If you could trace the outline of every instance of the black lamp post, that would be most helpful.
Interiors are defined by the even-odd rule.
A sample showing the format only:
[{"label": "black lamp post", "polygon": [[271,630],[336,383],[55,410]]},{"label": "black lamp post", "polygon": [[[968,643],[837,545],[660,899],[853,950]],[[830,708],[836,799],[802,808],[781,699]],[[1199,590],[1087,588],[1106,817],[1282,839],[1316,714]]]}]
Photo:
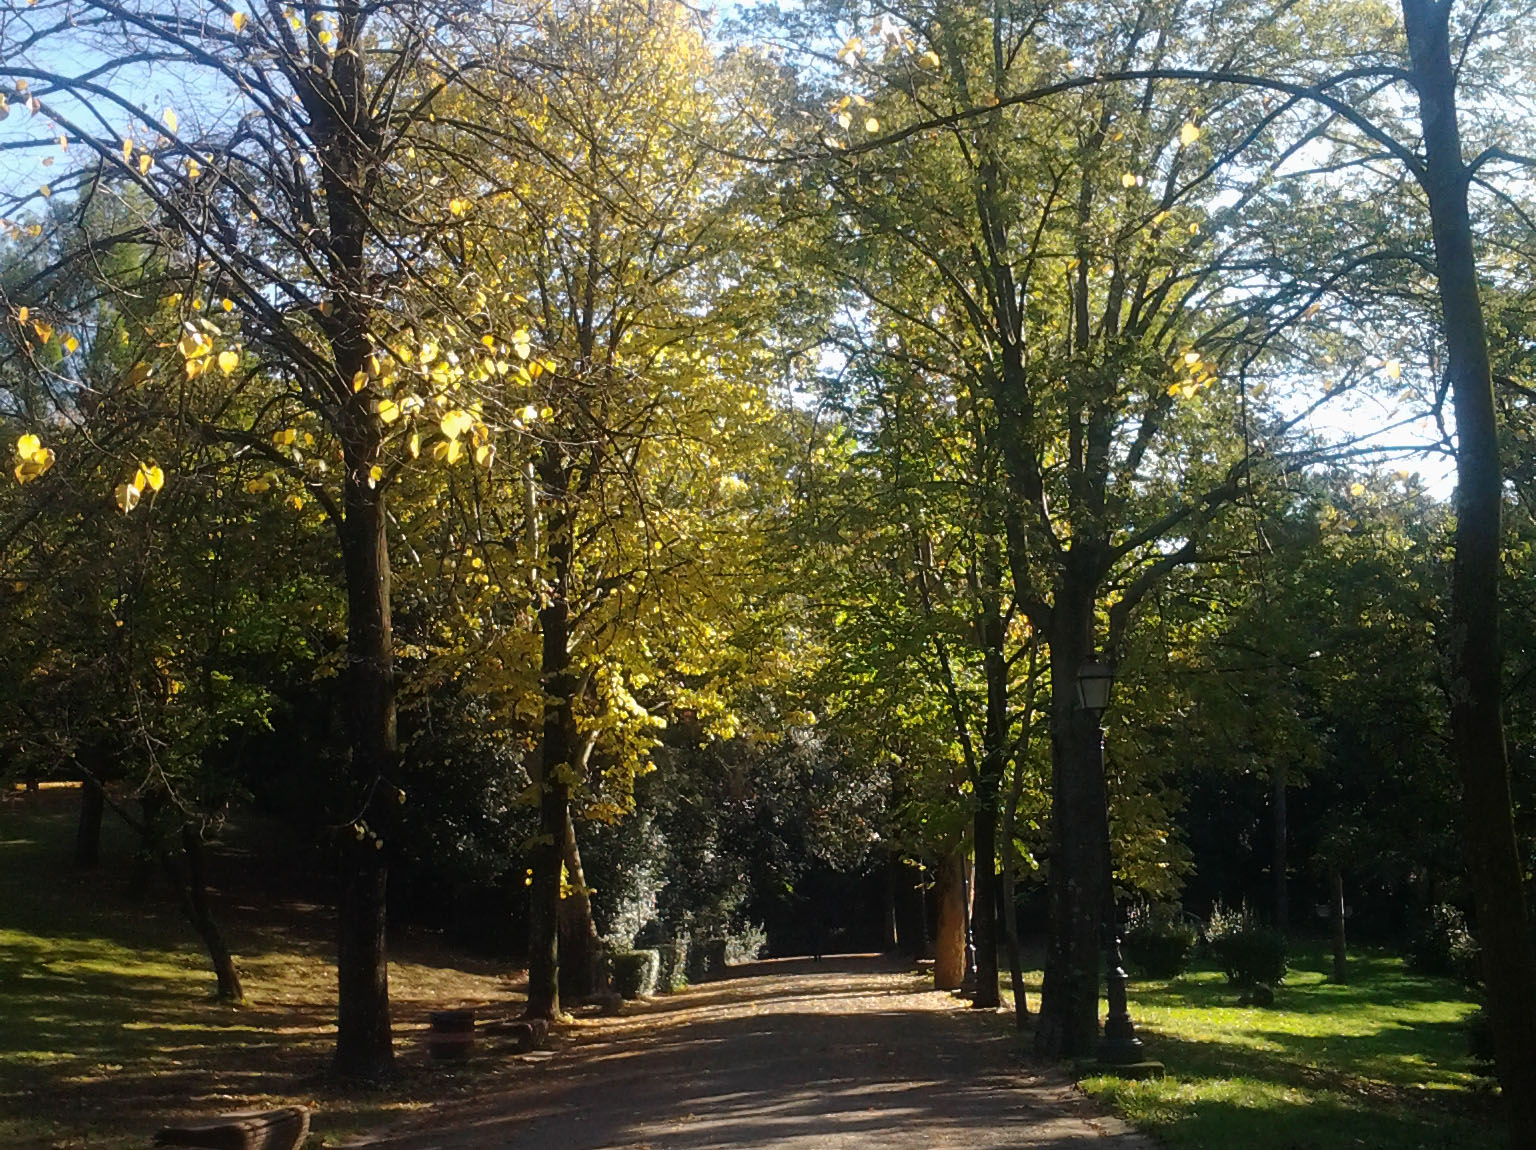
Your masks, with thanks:
[{"label": "black lamp post", "polygon": [[[1107,952],[1106,973],[1108,1012],[1097,1053],[1102,1062],[1121,1065],[1139,1062],[1142,1058],[1142,1043],[1137,1037],[1128,1011],[1127,976],[1123,968],[1118,909],[1113,895],[1112,870],[1106,876],[1110,883],[1105,930]],[[1077,677],[1077,693],[1080,708],[1091,715],[1096,729],[1096,736],[1093,741],[1097,773],[1102,778],[1104,774],[1104,731],[1100,723],[1101,715],[1107,706],[1115,672],[1110,666],[1090,660],[1080,667]],[[1106,845],[1106,868],[1110,864]]]}]

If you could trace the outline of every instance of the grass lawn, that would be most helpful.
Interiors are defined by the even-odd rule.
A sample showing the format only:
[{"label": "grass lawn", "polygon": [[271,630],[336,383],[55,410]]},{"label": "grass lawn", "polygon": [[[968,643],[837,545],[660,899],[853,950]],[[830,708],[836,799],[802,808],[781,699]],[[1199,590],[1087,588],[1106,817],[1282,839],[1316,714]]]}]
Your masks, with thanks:
[{"label": "grass lawn", "polygon": [[430,1009],[474,1005],[514,1014],[523,997],[506,968],[453,954],[424,937],[392,939],[391,989],[402,1076],[386,1090],[340,1094],[327,1084],[323,1074],[333,1041],[335,974],[330,913],[320,906],[289,897],[274,903],[249,878],[264,862],[229,854],[217,860],[225,878],[213,901],[241,968],[248,1004],[231,1008],[210,999],[214,979],[197,940],[157,882],[137,893],[130,838],[108,813],[100,868],[84,873],[69,866],[77,794],[47,790],[34,801],[0,801],[0,1146],[44,1150],[145,1146],[149,1131],[177,1117],[301,1101],[316,1108],[315,1130],[330,1140],[469,1088],[491,1070],[490,1060],[458,1070],[429,1066],[420,1039]]},{"label": "grass lawn", "polygon": [[1169,1147],[1287,1150],[1364,1147],[1397,1150],[1449,1147],[1466,1150],[1504,1146],[1495,1097],[1471,1069],[1463,1021],[1475,1007],[1459,983],[1411,974],[1396,957],[1377,951],[1357,951],[1351,956],[1349,986],[1327,983],[1328,960],[1320,948],[1305,948],[1293,960],[1293,967],[1271,1008],[1239,1007],[1238,994],[1217,972],[1195,971],[1170,982],[1132,981],[1131,1011],[1150,1056],[1166,1063],[1168,1077],[1162,1082],[1130,1082],[1108,1077],[1085,1078],[1080,1085]]}]

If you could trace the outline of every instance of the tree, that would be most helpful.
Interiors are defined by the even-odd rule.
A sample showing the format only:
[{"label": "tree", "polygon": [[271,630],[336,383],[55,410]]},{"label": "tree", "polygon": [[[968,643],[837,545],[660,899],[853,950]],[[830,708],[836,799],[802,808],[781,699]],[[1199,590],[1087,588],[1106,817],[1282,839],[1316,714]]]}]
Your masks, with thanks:
[{"label": "tree", "polygon": [[[83,229],[85,253],[136,248],[154,259],[173,329],[157,322],[130,334],[137,346],[120,380],[129,427],[181,416],[131,392],[158,372],[210,384],[228,379],[227,395],[242,396],[251,380],[277,380],[277,393],[260,405],[211,404],[199,411],[201,435],[260,456],[324,509],[337,532],[346,597],[349,760],[341,852],[336,1070],[376,1078],[392,1066],[385,939],[385,858],[378,835],[351,835],[351,825],[387,824],[397,757],[386,473],[406,458],[404,424],[395,425],[402,378],[434,384],[418,353],[436,340],[404,293],[426,248],[420,214],[449,225],[449,205],[403,194],[400,173],[442,92],[469,69],[487,70],[496,53],[465,48],[466,10],[435,4],[344,3],[252,12],[218,4],[215,16],[171,3],[93,1],[82,6],[49,2],[7,13],[0,35],[12,100],[30,107],[43,129],[26,146],[64,151],[73,164],[29,198],[76,195],[72,224]],[[40,371],[54,330],[77,347],[88,334],[75,317],[39,308],[30,321],[29,344]],[[150,69],[179,80],[190,98],[180,111],[145,106],[127,96]],[[88,211],[97,200],[117,202],[119,231],[95,232]],[[117,489],[125,513],[148,494],[129,474]],[[325,457],[333,446],[341,466],[333,474]]]}]

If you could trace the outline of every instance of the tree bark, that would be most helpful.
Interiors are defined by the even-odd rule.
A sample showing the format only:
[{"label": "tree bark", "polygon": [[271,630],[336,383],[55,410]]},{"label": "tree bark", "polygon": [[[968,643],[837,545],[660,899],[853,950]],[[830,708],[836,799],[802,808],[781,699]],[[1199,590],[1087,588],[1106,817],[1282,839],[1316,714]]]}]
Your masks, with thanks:
[{"label": "tree bark", "polygon": [[975,871],[972,928],[976,957],[976,990],[972,1005],[977,1008],[995,1008],[1000,1004],[997,919],[998,889],[997,865],[998,813],[1002,781],[1008,757],[1009,739],[1008,672],[1004,646],[1003,622],[998,601],[997,575],[995,565],[988,573],[981,620],[984,666],[987,688],[983,748],[976,784],[973,822]]},{"label": "tree bark", "polygon": [[1288,773],[1284,762],[1277,762],[1272,769],[1272,876],[1274,928],[1284,934],[1289,932],[1288,859],[1288,822],[1287,799]]},{"label": "tree bark", "polygon": [[1456,528],[1446,652],[1448,659],[1452,750],[1462,785],[1460,821],[1484,958],[1496,1069],[1506,1107],[1512,1146],[1536,1147],[1536,960],[1512,808],[1508,760],[1502,723],[1498,580],[1501,544],[1502,479],[1490,359],[1479,288],[1468,200],[1471,174],[1462,156],[1455,95],[1456,78],[1449,36],[1450,0],[1401,0],[1413,80],[1418,96],[1425,159],[1419,177],[1429,205],[1457,441]]},{"label": "tree bark", "polygon": [[934,973],[935,989],[952,990],[960,988],[964,979],[966,960],[966,930],[965,899],[962,852],[958,846],[941,859],[936,870],[937,920]]},{"label": "tree bark", "polygon": [[540,833],[532,855],[533,871],[529,953],[528,1017],[554,1021],[560,1016],[560,920],[565,837],[569,815],[570,773],[574,748],[570,722],[572,686],[569,669],[568,603],[556,592],[539,613],[542,633],[541,677],[545,696],[540,765]]},{"label": "tree bark", "polygon": [[172,851],[164,848],[158,851],[163,869],[177,896],[183,912],[203,943],[216,976],[216,995],[219,1000],[232,1003],[243,1003],[243,989],[233,957],[212,914],[208,899],[202,837],[193,826],[183,825],[180,832],[181,855],[184,866],[179,865]]},{"label": "tree bark", "polygon": [[1111,888],[1109,865],[1110,850],[1102,733],[1097,716],[1077,706],[1075,683],[1079,669],[1092,655],[1093,591],[1098,579],[1071,571],[1073,556],[1069,556],[1069,572],[1057,592],[1050,648],[1052,683],[1052,804],[1050,872],[1048,886],[1051,926],[1035,1040],[1036,1055],[1050,1060],[1091,1055],[1097,1042],[1101,941]]},{"label": "tree bark", "polygon": [[[377,431],[363,415],[364,435],[346,451],[346,475],[343,482],[344,518],[340,528],[348,598],[348,676],[346,701],[351,759],[349,780],[362,796],[362,818],[383,819],[382,809],[375,813],[380,783],[392,774],[397,756],[390,570],[383,491],[367,484],[377,447]],[[333,1069],[344,1077],[378,1079],[389,1075],[394,1065],[389,997],[386,940],[387,867],[380,837],[347,835],[342,839],[338,909],[338,1034]]]},{"label": "tree bark", "polygon": [[600,945],[578,845],[574,820],[568,808],[563,843],[564,860],[569,889],[560,903],[559,920],[558,969],[562,996],[571,1000],[589,998],[605,989],[602,975]]},{"label": "tree bark", "polygon": [[88,773],[83,779],[74,853],[75,866],[91,869],[99,864],[100,854],[100,839],[105,805],[103,788],[98,778]]},{"label": "tree bark", "polygon": [[1330,886],[1330,909],[1332,924],[1332,982],[1342,985],[1348,982],[1346,925],[1345,916],[1345,899],[1342,872],[1338,867],[1331,867],[1329,876]]}]

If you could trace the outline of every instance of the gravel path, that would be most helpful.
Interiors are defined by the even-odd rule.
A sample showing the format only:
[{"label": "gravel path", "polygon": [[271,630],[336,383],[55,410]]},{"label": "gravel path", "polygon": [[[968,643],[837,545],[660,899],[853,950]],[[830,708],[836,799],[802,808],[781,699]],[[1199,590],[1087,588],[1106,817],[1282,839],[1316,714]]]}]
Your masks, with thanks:
[{"label": "gravel path", "polygon": [[626,1008],[624,1016],[577,1027],[574,1039],[530,1066],[508,1089],[435,1112],[370,1143],[381,1150],[463,1150],[495,1147],[522,1150],[757,1150],[998,1150],[1009,1148],[1148,1150],[1150,1144],[1099,1111],[1064,1080],[1034,1076],[1015,1059],[1009,1018],[969,1010],[951,995],[926,989],[929,980],[879,959],[844,957],[824,961],[780,960],[733,968],[730,977]]}]

